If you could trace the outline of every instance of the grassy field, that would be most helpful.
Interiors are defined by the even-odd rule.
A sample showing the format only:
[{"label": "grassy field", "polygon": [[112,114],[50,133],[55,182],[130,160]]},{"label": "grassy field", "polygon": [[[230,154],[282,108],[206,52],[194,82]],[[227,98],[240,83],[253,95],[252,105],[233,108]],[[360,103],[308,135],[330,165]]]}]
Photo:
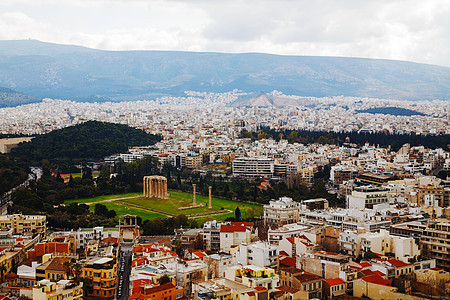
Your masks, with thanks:
[{"label": "grassy field", "polygon": [[78,199],[67,200],[63,203],[68,204],[69,204],[74,202],[82,204],[83,203],[92,203],[101,202],[107,200],[124,198],[131,197],[137,197],[142,194],[140,193],[124,193],[126,194],[108,195],[98,196],[90,198],[86,198]]},{"label": "grassy field", "polygon": [[[165,218],[169,216],[162,214],[159,213],[133,207],[128,207],[119,203],[111,202],[105,202],[101,204],[104,204],[109,210],[113,210],[116,212],[117,216],[128,214],[140,216],[142,220],[149,219],[153,219],[158,217],[161,218]],[[93,211],[95,206],[95,204],[91,205],[90,206],[90,210]]]},{"label": "grassy field", "polygon": [[[205,205],[203,207],[181,210],[177,209],[180,207],[186,207],[192,205],[192,194],[175,191],[168,191],[169,199],[164,200],[153,198],[149,199],[140,197],[142,193],[131,193],[115,195],[97,196],[99,197],[69,200],[65,201],[65,205],[75,202],[89,204],[90,210],[93,211],[96,203],[100,203],[105,205],[110,210],[112,209],[116,211],[117,215],[132,214],[140,216],[143,220],[148,219],[153,219],[157,217],[165,218],[169,216],[163,213],[179,215],[178,214],[190,215],[207,212],[212,212],[222,210],[229,210],[232,212],[194,217],[199,223],[209,219],[213,219],[221,221],[234,216],[234,211],[237,206],[240,208],[242,217],[250,216],[254,215],[257,216],[261,215],[263,208],[261,205],[245,203],[214,197],[212,199],[212,209],[208,209],[208,196],[196,195],[196,203]],[[132,207],[125,204],[137,205],[143,208]],[[146,210],[145,208],[157,210],[162,213]]]}]

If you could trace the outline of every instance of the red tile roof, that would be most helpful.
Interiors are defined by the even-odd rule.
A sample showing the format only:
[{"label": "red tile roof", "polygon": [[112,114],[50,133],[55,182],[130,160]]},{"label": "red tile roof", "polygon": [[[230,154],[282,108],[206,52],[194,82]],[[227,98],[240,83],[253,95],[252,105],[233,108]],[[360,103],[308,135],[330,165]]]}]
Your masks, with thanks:
[{"label": "red tile roof", "polygon": [[432,268],[429,269],[431,270],[438,271],[443,270],[443,269],[436,267]]},{"label": "red tile roof", "polygon": [[291,257],[287,257],[283,259],[278,262],[282,265],[288,266],[295,267],[296,267],[296,259]]},{"label": "red tile roof", "polygon": [[372,265],[368,262],[360,262],[359,265],[363,268],[371,266]]},{"label": "red tile roof", "polygon": [[410,263],[406,263],[399,260],[393,259],[388,260],[389,263],[398,268],[399,267],[403,267],[409,265],[413,265]]},{"label": "red tile roof", "polygon": [[146,291],[146,294],[153,294],[153,293],[162,291],[171,289],[176,287],[171,283],[167,283],[162,285],[161,285],[151,288]]},{"label": "red tile roof", "polygon": [[195,252],[191,253],[193,254],[199,258],[205,257],[206,255],[206,254],[200,251]]},{"label": "red tile roof", "polygon": [[375,274],[372,270],[368,269],[364,269],[364,270],[359,271],[366,276],[370,275]]},{"label": "red tile roof", "polygon": [[335,278],[333,279],[323,279],[331,286],[336,285],[338,284],[342,284],[346,282],[339,278]]},{"label": "red tile roof", "polygon": [[251,222],[231,222],[231,225],[238,226],[252,227],[255,225]]},{"label": "red tile roof", "polygon": [[323,278],[319,276],[311,273],[305,272],[303,273],[295,276],[299,281],[303,283],[304,282],[312,281],[313,280],[321,279]]},{"label": "red tile roof", "polygon": [[391,285],[391,281],[387,279],[383,279],[380,275],[376,274],[371,274],[373,275],[366,276],[362,278],[363,280],[367,282],[382,285],[389,286]]},{"label": "red tile roof", "polygon": [[282,249],[279,253],[280,256],[288,256],[288,253],[283,250]]},{"label": "red tile roof", "polygon": [[244,232],[248,230],[247,227],[243,226],[229,225],[222,225],[221,228],[220,232]]},{"label": "red tile roof", "polygon": [[281,291],[288,293],[296,293],[301,290],[300,289],[291,287],[284,285],[283,286],[277,287],[276,288]]}]

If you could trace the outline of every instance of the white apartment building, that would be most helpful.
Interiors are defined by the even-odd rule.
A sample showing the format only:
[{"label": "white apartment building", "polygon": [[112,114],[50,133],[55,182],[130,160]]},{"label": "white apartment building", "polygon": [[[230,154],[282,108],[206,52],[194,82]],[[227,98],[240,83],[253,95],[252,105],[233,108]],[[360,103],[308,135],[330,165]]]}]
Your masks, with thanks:
[{"label": "white apartment building", "polygon": [[117,228],[105,228],[101,226],[97,226],[99,227],[89,228],[80,228],[76,233],[76,245],[77,249],[84,248],[85,248],[89,241],[92,240],[101,240],[109,237],[118,238],[119,238],[119,229]]},{"label": "white apartment building", "polygon": [[360,235],[355,231],[350,230],[346,230],[339,233],[339,244],[341,251],[342,251],[347,254],[355,257],[359,256],[360,252],[361,245],[360,242]]},{"label": "white apartment building", "polygon": [[258,241],[258,242],[247,244],[240,244],[239,249],[235,254],[235,263],[239,263],[243,265],[251,264],[260,267],[269,267],[274,268],[277,266],[278,258],[278,248],[276,245],[272,245],[267,242]]},{"label": "white apartment building", "polygon": [[339,244],[342,251],[355,257],[365,252],[371,252],[382,255],[390,255],[395,256],[395,259],[400,260],[407,263],[409,259],[419,255],[420,251],[418,246],[413,237],[403,237],[394,235],[390,235],[389,231],[382,229],[378,232],[371,232],[359,233],[355,231],[350,231],[350,230],[341,232],[339,236]]},{"label": "white apartment building", "polygon": [[243,225],[228,225],[222,224],[220,230],[220,251],[230,253],[232,248],[243,243],[250,243],[252,238],[252,230],[250,227]]},{"label": "white apartment building", "polygon": [[258,156],[260,157],[239,157],[233,160],[232,164],[232,168],[233,176],[237,176],[255,178],[259,177],[268,178],[272,177],[274,173],[274,160],[270,158],[264,157]]},{"label": "white apartment building", "polygon": [[388,192],[385,188],[369,186],[363,186],[355,188],[351,195],[347,195],[347,208],[360,209],[371,208],[375,205],[384,203],[388,203]]},{"label": "white apartment building", "polygon": [[295,223],[291,223],[293,224],[287,224],[276,229],[269,229],[268,232],[268,242],[271,244],[275,245],[279,245],[280,241],[289,237],[292,237],[300,235],[303,232],[312,228],[312,226]]},{"label": "white apartment building", "polygon": [[280,251],[285,251],[289,256],[294,257],[300,256],[305,253],[313,253],[316,249],[316,244],[314,243],[304,235],[300,235],[300,236],[289,237],[284,239],[280,241],[279,246],[278,246]]},{"label": "white apartment building", "polygon": [[295,202],[292,198],[286,197],[282,197],[278,200],[274,200],[270,201],[268,205],[264,205],[264,219],[266,224],[278,226],[282,226],[287,224],[296,223],[299,221],[299,203]]},{"label": "white apartment building", "polygon": [[212,220],[210,221],[206,221],[203,225],[203,238],[205,245],[206,250],[220,251],[220,231],[221,225],[222,223],[216,221],[216,220]]}]

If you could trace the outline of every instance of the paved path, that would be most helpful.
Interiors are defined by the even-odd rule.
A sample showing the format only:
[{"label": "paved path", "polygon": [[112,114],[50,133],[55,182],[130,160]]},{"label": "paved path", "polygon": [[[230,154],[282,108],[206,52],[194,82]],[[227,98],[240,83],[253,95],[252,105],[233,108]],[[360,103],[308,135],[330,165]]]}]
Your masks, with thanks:
[{"label": "paved path", "polygon": [[88,205],[95,204],[99,203],[110,202],[126,199],[132,199],[137,197],[135,196],[131,196],[133,197],[126,197],[110,199],[107,199],[99,201],[91,202],[81,203],[79,204],[84,204]]},{"label": "paved path", "polygon": [[[139,208],[140,209],[149,211],[158,213],[171,217],[178,216],[175,214],[169,213],[154,209],[142,206],[136,204],[132,204],[125,202],[119,201],[122,199],[115,200],[115,202],[116,202],[123,205],[130,206],[135,208]],[[123,199],[127,199],[125,198],[121,198]],[[135,198],[134,196],[133,198]]]}]

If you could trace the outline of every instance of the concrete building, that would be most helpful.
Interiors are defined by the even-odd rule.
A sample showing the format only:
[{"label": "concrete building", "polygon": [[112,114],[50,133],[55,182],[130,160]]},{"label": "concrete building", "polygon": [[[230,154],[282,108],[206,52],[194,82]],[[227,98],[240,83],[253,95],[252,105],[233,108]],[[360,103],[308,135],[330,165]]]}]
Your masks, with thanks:
[{"label": "concrete building", "polygon": [[185,165],[187,168],[194,169],[202,166],[203,162],[203,156],[201,155],[189,155],[185,157]]},{"label": "concrete building", "polygon": [[294,258],[303,254],[304,253],[313,253],[316,249],[316,244],[311,242],[312,241],[305,236],[303,235],[299,235],[301,236],[297,236],[291,237],[281,240],[278,246],[280,250],[281,251],[285,251],[289,256],[294,257]]},{"label": "concrete building", "polygon": [[37,285],[33,287],[32,292],[32,299],[39,300],[57,300],[61,299],[68,300],[79,299],[83,299],[83,283],[78,283],[68,280],[61,280],[55,283],[48,280],[40,280]]},{"label": "concrete building", "polygon": [[437,219],[439,220],[429,222],[420,239],[420,243],[422,254],[423,255],[429,258],[436,259],[436,265],[441,268],[447,271],[450,271],[450,221],[447,219]]},{"label": "concrete building", "polygon": [[243,177],[256,178],[260,177],[265,178],[269,178],[273,176],[274,172],[274,160],[270,158],[264,157],[239,157],[232,161],[232,168],[233,176],[239,176]]},{"label": "concrete building", "polygon": [[324,279],[323,282],[323,290],[322,288],[323,294],[322,293],[323,299],[333,299],[336,297],[347,294],[346,293],[346,289],[347,283],[343,280],[340,278],[334,278],[332,279]]},{"label": "concrete building", "polygon": [[252,233],[253,223],[239,222],[232,222],[230,225],[222,224],[220,230],[220,251],[230,253],[231,248],[235,247],[243,243],[250,243],[255,236]]},{"label": "concrete building", "polygon": [[14,214],[12,215],[4,215],[0,216],[0,228],[3,230],[13,229],[13,234],[33,235],[34,233],[38,233],[45,236],[46,230],[46,215],[30,215]]},{"label": "concrete building", "polygon": [[218,251],[220,250],[220,228],[222,223],[212,220],[210,221],[206,221],[203,225],[203,240],[205,244],[205,249],[207,250]]},{"label": "concrete building", "polygon": [[114,299],[115,290],[116,286],[117,270],[117,266],[116,262],[114,258],[106,257],[95,257],[95,258],[88,260],[83,269],[84,276],[83,277],[91,280],[92,284],[87,290],[87,299]]},{"label": "concrete building", "polygon": [[203,257],[203,261],[207,264],[208,268],[208,279],[215,278],[225,277],[225,275],[226,269],[235,264],[232,256],[227,254],[221,253],[219,254],[214,254]]},{"label": "concrete building", "polygon": [[287,238],[296,236],[301,235],[304,231],[312,228],[312,226],[303,224],[293,223],[291,224],[287,224],[279,227],[275,229],[271,229],[271,227],[268,231],[268,239],[269,243],[275,245],[279,245],[280,241]]},{"label": "concrete building", "polygon": [[229,280],[237,282],[251,288],[256,288],[258,287],[267,289],[269,293],[274,292],[279,285],[279,276],[275,272],[275,270],[267,267],[264,268],[252,265],[244,265],[242,266],[233,266],[227,269],[225,278]]},{"label": "concrete building", "polygon": [[105,228],[101,226],[98,226],[93,228],[80,228],[76,233],[76,248],[78,249],[85,248],[90,240],[95,240],[99,241],[103,240],[107,238],[115,238],[119,239],[120,233],[118,228]]},{"label": "concrete building", "polygon": [[278,261],[278,247],[272,245],[267,242],[258,241],[253,243],[245,244],[240,244],[239,249],[235,254],[235,263],[239,263],[243,265],[254,265],[260,267],[267,267],[276,268]]},{"label": "concrete building", "polygon": [[347,208],[356,209],[361,209],[372,208],[376,205],[384,203],[388,203],[388,197],[387,190],[382,187],[366,186],[362,186],[354,189],[351,195],[347,195]]}]

